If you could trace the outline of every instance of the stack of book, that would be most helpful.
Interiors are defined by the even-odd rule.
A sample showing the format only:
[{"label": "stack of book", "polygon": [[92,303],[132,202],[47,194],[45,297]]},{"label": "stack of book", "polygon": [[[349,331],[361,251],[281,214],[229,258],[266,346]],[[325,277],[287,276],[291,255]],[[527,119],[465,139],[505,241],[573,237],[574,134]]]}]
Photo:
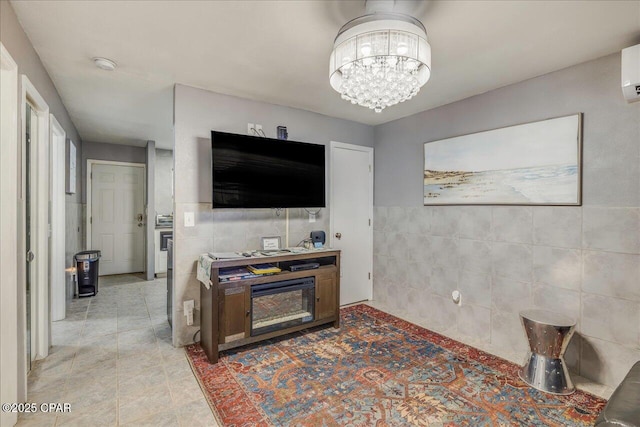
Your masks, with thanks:
[{"label": "stack of book", "polygon": [[242,267],[234,267],[230,268],[220,269],[219,274],[219,282],[226,282],[236,280],[246,279],[251,278],[258,277],[258,275],[251,272],[246,268]]},{"label": "stack of book", "polygon": [[250,272],[258,275],[273,274],[281,272],[281,269],[271,264],[258,264],[256,265],[250,265],[247,267]]}]

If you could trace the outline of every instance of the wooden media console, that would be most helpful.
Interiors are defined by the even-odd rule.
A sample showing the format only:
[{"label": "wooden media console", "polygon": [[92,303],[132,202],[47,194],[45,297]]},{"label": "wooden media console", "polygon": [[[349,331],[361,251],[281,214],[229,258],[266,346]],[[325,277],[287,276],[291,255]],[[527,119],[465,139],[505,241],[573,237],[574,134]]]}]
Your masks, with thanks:
[{"label": "wooden media console", "polygon": [[[204,286],[200,286],[201,322],[201,345],[211,363],[218,363],[218,352],[332,322],[334,328],[339,328],[340,264],[340,250],[311,250],[307,252],[264,257],[250,257],[213,261],[211,269],[212,286],[208,289]],[[275,274],[229,281],[219,281],[220,270],[235,267],[242,267],[267,263],[280,267],[282,271]],[[289,272],[290,266],[318,262],[319,268]]]}]

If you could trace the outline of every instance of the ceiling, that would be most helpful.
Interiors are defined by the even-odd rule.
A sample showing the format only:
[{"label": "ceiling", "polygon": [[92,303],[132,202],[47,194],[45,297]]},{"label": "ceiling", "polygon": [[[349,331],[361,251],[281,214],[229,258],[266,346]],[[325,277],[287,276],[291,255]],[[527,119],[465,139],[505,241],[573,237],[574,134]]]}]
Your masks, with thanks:
[{"label": "ceiling", "polygon": [[[415,98],[379,113],[345,102],[328,84],[328,59],[337,30],[347,21],[364,13],[364,1],[55,1],[30,1],[13,0],[12,4],[20,21],[56,86],[83,140],[144,146],[147,140],[155,140],[159,148],[173,148],[172,112],[172,85],[179,83],[246,98],[293,107],[373,125],[383,123],[612,53],[640,42],[640,1],[398,1],[395,9],[417,16],[426,26],[432,48],[432,77]],[[108,57],[119,64],[115,72],[98,70],[90,60],[96,56]]]}]

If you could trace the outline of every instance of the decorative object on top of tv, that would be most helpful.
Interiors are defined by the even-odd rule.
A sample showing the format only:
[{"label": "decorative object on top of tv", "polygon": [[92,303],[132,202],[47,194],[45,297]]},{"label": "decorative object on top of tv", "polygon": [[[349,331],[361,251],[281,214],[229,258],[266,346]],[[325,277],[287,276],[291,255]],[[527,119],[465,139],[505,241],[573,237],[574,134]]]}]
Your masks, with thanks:
[{"label": "decorative object on top of tv", "polygon": [[282,140],[287,140],[288,138],[288,134],[287,127],[285,126],[277,126],[277,139]]},{"label": "decorative object on top of tv", "polygon": [[424,144],[424,205],[485,204],[533,205],[581,205],[581,145],[582,113],[487,131],[430,142]]},{"label": "decorative object on top of tv", "polygon": [[424,25],[417,19],[411,16],[394,12],[393,8],[395,1],[391,0],[366,1],[366,15],[351,20],[341,28],[334,42],[334,48],[330,57],[330,84],[346,100],[358,105],[370,108],[379,113],[385,108],[412,98],[429,79],[431,72],[431,50]]}]

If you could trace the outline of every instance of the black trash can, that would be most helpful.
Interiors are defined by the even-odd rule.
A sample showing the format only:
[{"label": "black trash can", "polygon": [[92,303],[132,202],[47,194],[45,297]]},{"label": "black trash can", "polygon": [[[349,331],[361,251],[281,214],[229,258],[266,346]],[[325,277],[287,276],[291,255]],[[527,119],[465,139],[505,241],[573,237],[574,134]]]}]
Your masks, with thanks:
[{"label": "black trash can", "polygon": [[102,253],[98,250],[89,250],[74,254],[74,259],[76,263],[76,273],[78,289],[78,297],[84,297],[95,296],[98,292],[98,285],[99,259]]}]

